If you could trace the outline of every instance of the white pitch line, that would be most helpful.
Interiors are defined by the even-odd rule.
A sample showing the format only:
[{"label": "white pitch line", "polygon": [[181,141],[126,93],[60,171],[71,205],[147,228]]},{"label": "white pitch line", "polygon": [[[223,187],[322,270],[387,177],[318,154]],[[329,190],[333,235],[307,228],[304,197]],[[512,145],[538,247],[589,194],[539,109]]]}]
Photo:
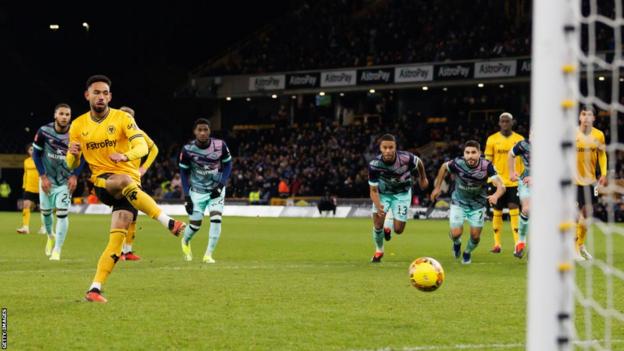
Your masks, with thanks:
[{"label": "white pitch line", "polygon": [[510,343],[508,344],[467,344],[445,345],[439,345],[419,346],[396,348],[381,348],[377,349],[355,350],[351,351],[430,351],[453,350],[472,350],[505,349],[522,348],[525,344],[517,343]]},{"label": "white pitch line", "polygon": [[[413,346],[394,348],[387,347],[383,348],[372,349],[350,350],[351,351],[433,351],[456,350],[489,350],[512,349],[524,349],[525,344],[521,343],[513,343],[501,344],[498,343],[494,344],[466,344],[444,345],[433,345]],[[593,344],[598,343],[603,343],[605,340],[593,340],[589,341],[574,341],[573,344],[578,345],[583,345],[587,343]],[[610,343],[617,344],[624,343],[624,339],[613,339]]]},{"label": "white pitch line", "polygon": [[[328,262],[321,264],[312,263],[292,264],[283,264],[279,261],[275,261],[271,263],[252,263],[248,264],[240,263],[229,263],[225,262],[209,267],[199,264],[195,266],[186,265],[176,266],[144,267],[138,265],[133,269],[144,270],[188,270],[211,269],[236,269],[260,269],[258,270],[267,269],[287,270],[298,269],[323,268],[348,267],[369,267],[370,269],[391,268],[400,268],[407,267],[405,262],[387,262],[377,266],[370,265],[367,261],[359,262],[355,261],[349,262],[340,261]],[[64,272],[91,271],[91,268],[70,268],[62,267],[46,269],[39,269],[27,270],[21,269],[11,270],[4,266],[4,270],[0,270],[0,274],[29,273]],[[471,265],[502,265],[502,262],[475,262]],[[69,259],[64,262],[77,263],[84,263],[85,259]],[[17,262],[3,259],[1,259],[0,264],[15,263]]]}]

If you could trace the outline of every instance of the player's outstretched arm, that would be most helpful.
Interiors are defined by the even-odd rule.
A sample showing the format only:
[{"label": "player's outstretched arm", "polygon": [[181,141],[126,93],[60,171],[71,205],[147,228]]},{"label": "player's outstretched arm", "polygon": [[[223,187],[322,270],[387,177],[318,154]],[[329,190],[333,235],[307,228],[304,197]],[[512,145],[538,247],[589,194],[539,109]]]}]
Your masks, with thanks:
[{"label": "player's outstretched arm", "polygon": [[191,159],[189,155],[185,152],[185,148],[183,148],[180,153],[179,160],[179,167],[180,175],[185,201],[185,207],[187,214],[192,215],[194,207],[192,200],[190,196],[190,182],[191,170],[190,165]]},{"label": "player's outstretched arm", "polygon": [[147,134],[144,134],[148,147],[148,152],[147,156],[145,160],[140,166],[139,171],[141,175],[145,174],[145,173],[150,167],[153,163],[157,156],[159,152],[159,150],[157,146],[153,141]]},{"label": "player's outstretched arm", "polygon": [[501,179],[497,174],[496,176],[492,177],[492,182],[496,187],[496,192],[492,195],[488,196],[488,201],[493,205],[497,203],[501,196],[505,193],[506,189]]},{"label": "player's outstretched arm", "polygon": [[23,167],[24,169],[22,181],[22,189],[25,189],[26,185],[27,177],[26,164],[27,160],[24,160],[24,164]]},{"label": "player's outstretched arm", "polygon": [[447,174],[448,170],[448,162],[444,162],[441,166],[435,179],[434,184],[434,189],[431,194],[431,201],[435,201],[440,194],[441,192],[441,186],[443,181]]},{"label": "player's outstretched arm", "polygon": [[385,217],[385,213],[383,205],[381,204],[378,187],[379,187],[379,177],[380,175],[378,170],[369,165],[368,172],[368,179],[370,191],[370,197],[374,205],[377,210],[377,216],[383,218]]},{"label": "player's outstretched arm", "polygon": [[69,139],[68,150],[66,156],[66,163],[69,169],[73,170],[80,166],[82,151],[81,153],[80,136],[80,132],[79,128],[76,123],[71,123],[69,131]]},{"label": "player's outstretched arm", "polygon": [[217,198],[221,196],[224,188],[226,185],[229,178],[231,174],[232,168],[232,163],[231,159],[227,162],[222,162],[223,169],[222,170],[222,174],[220,179],[218,183],[213,189],[210,195],[210,198],[213,199]]},{"label": "player's outstretched arm", "polygon": [[599,140],[600,144],[597,151],[598,153],[598,161],[600,173],[599,184],[604,187],[607,183],[607,161],[606,144],[604,138],[604,134],[602,134],[602,138]]},{"label": "player's outstretched arm", "polygon": [[145,139],[142,135],[138,135],[130,138],[130,146],[131,144],[130,150],[123,154],[127,160],[124,161],[131,161],[142,158],[148,154],[149,150]]},{"label": "player's outstretched arm", "polygon": [[51,187],[51,183],[46,174],[46,170],[43,161],[43,148],[38,141],[39,133],[38,134],[33,145],[33,152],[32,157],[40,177],[42,190],[47,194],[49,193]]},{"label": "player's outstretched arm", "polygon": [[370,197],[377,210],[377,216],[381,217],[381,218],[385,217],[385,210],[383,204],[381,204],[380,198],[378,190],[378,186],[374,185],[370,185]]},{"label": "player's outstretched arm", "polygon": [[515,156],[513,149],[509,151],[507,160],[510,178],[511,181],[514,182],[518,180],[518,176],[515,169]]},{"label": "player's outstretched arm", "polygon": [[68,150],[66,157],[66,163],[69,169],[71,170],[75,169],[80,166],[81,152],[81,148],[80,143],[76,142],[70,142]]}]

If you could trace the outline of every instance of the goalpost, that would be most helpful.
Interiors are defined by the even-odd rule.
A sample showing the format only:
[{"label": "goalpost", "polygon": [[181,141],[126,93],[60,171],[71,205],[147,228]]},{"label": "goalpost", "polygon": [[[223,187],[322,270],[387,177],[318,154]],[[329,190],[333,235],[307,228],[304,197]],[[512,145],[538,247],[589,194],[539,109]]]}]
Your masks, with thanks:
[{"label": "goalpost", "polygon": [[[615,224],[615,196],[608,194],[609,190],[623,190],[614,185],[614,174],[617,167],[617,154],[624,152],[624,145],[618,142],[618,114],[624,113],[620,92],[622,62],[622,32],[624,24],[622,0],[560,0],[533,0],[532,77],[531,81],[532,173],[529,246],[530,256],[528,265],[527,350],[607,350],[624,349],[624,263],[624,227]],[[591,218],[592,209],[588,210],[588,232],[586,245],[595,258],[585,262],[575,262],[576,210],[576,134],[580,104],[587,104],[607,114],[608,123],[603,131],[607,136],[609,186],[603,200],[607,216],[607,221]],[[597,48],[599,40],[613,40],[612,52],[607,55],[599,54]],[[611,34],[604,36],[604,28],[611,28]],[[590,194],[583,195],[590,201]]]}]

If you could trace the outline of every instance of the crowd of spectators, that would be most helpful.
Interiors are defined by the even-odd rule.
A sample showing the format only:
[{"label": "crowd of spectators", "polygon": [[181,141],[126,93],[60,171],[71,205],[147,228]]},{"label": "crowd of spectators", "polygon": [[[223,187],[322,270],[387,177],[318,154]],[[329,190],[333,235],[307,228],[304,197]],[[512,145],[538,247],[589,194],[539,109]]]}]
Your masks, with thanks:
[{"label": "crowd of spectators", "polygon": [[459,0],[447,1],[408,0],[374,1],[342,0],[338,1],[302,1],[299,9],[277,21],[230,55],[225,65],[213,69],[213,74],[233,74],[392,64],[528,55],[530,51],[530,0],[506,0],[502,1],[478,0],[468,2]]},{"label": "crowd of spectators", "polygon": [[[229,51],[224,60],[218,60],[204,74],[212,75],[229,74],[251,74],[256,73],[346,67],[353,67],[420,62],[436,62],[530,55],[532,0],[482,0],[466,1],[458,0],[438,1],[416,0],[369,1],[365,0],[323,0],[319,1],[301,0],[294,10],[256,33],[252,37]],[[594,38],[589,38],[587,25],[582,26],[582,47],[587,51],[589,40],[593,41],[599,51],[614,51],[614,37],[612,28],[598,21]],[[597,13],[613,19],[612,1],[597,1]],[[589,15],[589,1],[583,1],[583,14]]]}]

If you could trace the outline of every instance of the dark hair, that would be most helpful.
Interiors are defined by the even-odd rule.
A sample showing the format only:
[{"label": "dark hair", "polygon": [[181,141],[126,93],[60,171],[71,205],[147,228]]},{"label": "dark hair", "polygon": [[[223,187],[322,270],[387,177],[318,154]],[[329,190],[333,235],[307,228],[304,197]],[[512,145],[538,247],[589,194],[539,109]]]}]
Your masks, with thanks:
[{"label": "dark hair", "polygon": [[582,106],[581,104],[580,112],[584,111],[591,112],[594,114],[596,113],[595,109],[594,109],[593,105],[589,104],[583,104]]},{"label": "dark hair", "polygon": [[464,150],[467,147],[474,147],[478,150],[480,151],[480,145],[478,141],[473,140],[469,140],[464,143]]},{"label": "dark hair", "polygon": [[107,76],[103,75],[94,75],[90,77],[89,77],[86,82],[86,89],[88,90],[91,85],[96,82],[102,82],[106,83],[109,87],[109,89],[112,85],[112,82]]},{"label": "dark hair", "polygon": [[66,108],[71,110],[71,107],[66,103],[60,103],[56,105],[54,109],[55,113],[59,108]]},{"label": "dark hair", "polygon": [[394,135],[390,134],[383,134],[379,139],[379,143],[381,143],[383,141],[391,141],[396,143],[396,139]]},{"label": "dark hair", "polygon": [[205,118],[200,118],[196,120],[195,121],[193,127],[194,130],[198,125],[208,125],[209,129],[211,126],[211,124],[209,120]]}]

